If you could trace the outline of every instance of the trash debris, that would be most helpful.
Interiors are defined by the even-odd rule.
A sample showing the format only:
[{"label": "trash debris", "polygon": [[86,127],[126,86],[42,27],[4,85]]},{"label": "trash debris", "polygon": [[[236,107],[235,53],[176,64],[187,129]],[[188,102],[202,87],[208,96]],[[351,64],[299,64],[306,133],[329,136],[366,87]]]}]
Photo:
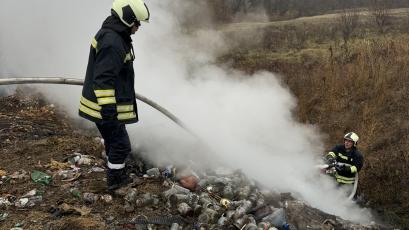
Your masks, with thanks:
[{"label": "trash debris", "polygon": [[73,155],[68,158],[68,162],[73,165],[77,166],[84,165],[91,165],[92,162],[94,158],[91,156],[87,155],[83,155],[80,153],[74,153]]},{"label": "trash debris", "polygon": [[15,203],[15,206],[19,208],[32,207],[39,203],[43,200],[42,197],[43,196],[33,196],[29,198],[22,198],[18,199]]},{"label": "trash debris", "polygon": [[158,177],[161,175],[159,168],[152,168],[148,170],[147,169],[146,173],[148,176],[157,178]]},{"label": "trash debris", "polygon": [[108,203],[112,203],[113,199],[111,195],[105,194],[107,195],[102,195],[101,198],[101,200],[105,201],[103,202],[110,204]]},{"label": "trash debris", "polygon": [[27,178],[27,172],[24,170],[20,170],[18,171],[17,171],[10,175],[8,177],[12,179],[22,179]]},{"label": "trash debris", "polygon": [[22,196],[22,198],[27,198],[32,197],[38,195],[43,195],[44,193],[45,192],[35,189],[32,190]]},{"label": "trash debris", "polygon": [[165,178],[171,178],[175,176],[176,174],[176,168],[172,165],[168,165],[170,166],[166,166],[162,172],[162,176]]},{"label": "trash debris", "polygon": [[0,222],[4,221],[8,216],[10,214],[6,213],[0,213]]},{"label": "trash debris", "polygon": [[70,168],[71,165],[67,162],[63,163],[64,162],[59,162],[52,159],[51,159],[50,163],[45,165],[45,167],[50,169],[53,170],[60,170]]},{"label": "trash debris", "polygon": [[69,182],[77,180],[81,175],[80,171],[79,173],[79,168],[73,168],[75,169],[67,170],[61,170],[56,174],[62,178],[61,181],[65,182]]},{"label": "trash debris", "polygon": [[28,205],[29,199],[27,198],[22,198],[18,200],[15,204],[15,206],[21,208],[26,207],[27,203]]},{"label": "trash debris", "polygon": [[0,208],[5,207],[13,205],[12,204],[9,200],[3,197],[0,197]]},{"label": "trash debris", "polygon": [[58,208],[60,215],[67,215],[71,214],[85,216],[91,213],[91,209],[86,207],[87,206],[83,206],[80,208],[74,207],[69,205],[65,203],[64,203],[60,205],[59,204]]},{"label": "trash debris", "polygon": [[7,174],[7,172],[3,170],[0,170],[0,177],[6,176]]},{"label": "trash debris", "polygon": [[198,177],[197,177],[193,175],[189,175],[191,176],[187,176],[180,178],[179,183],[180,181],[181,186],[190,190],[191,191],[192,191],[196,190],[197,186],[199,180]]},{"label": "trash debris", "polygon": [[47,175],[47,174],[40,171],[34,170],[31,174],[31,178],[33,181],[33,182],[42,184],[46,185],[50,184],[51,180],[52,180],[51,176]]},{"label": "trash debris", "polygon": [[262,219],[263,222],[267,222],[271,223],[271,225],[279,229],[289,230],[289,226],[286,220],[285,212],[283,208],[280,208],[276,210],[271,214],[267,216]]},{"label": "trash debris", "polygon": [[87,203],[93,204],[94,203],[99,199],[99,196],[95,194],[91,193],[84,193],[83,196],[83,200]]},{"label": "trash debris", "polygon": [[77,198],[81,199],[82,198],[81,193],[77,188],[72,188],[69,190],[72,195]]},{"label": "trash debris", "polygon": [[95,172],[98,173],[103,172],[106,170],[100,167],[95,167],[97,166],[93,167],[89,170],[88,174],[89,173]]}]

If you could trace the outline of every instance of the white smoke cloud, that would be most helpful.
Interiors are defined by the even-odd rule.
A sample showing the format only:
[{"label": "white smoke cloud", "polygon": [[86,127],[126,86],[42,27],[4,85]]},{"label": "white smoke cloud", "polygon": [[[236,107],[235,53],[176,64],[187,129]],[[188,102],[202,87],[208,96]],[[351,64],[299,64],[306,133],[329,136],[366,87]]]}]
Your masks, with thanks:
[{"label": "white smoke cloud", "polygon": [[[235,168],[239,168],[251,177],[271,187],[284,192],[293,192],[296,196],[304,199],[313,206],[347,219],[362,222],[370,221],[369,212],[345,200],[341,192],[335,189],[328,179],[317,179],[314,156],[324,151],[319,133],[314,127],[299,123],[293,117],[292,112],[296,106],[296,101],[289,91],[273,73],[259,72],[249,76],[243,73],[216,64],[215,56],[223,51],[228,44],[217,31],[201,30],[186,34],[181,26],[184,11],[177,7],[185,1],[178,0],[179,4],[166,0],[164,1],[147,1],[152,14],[151,22],[143,25],[134,37],[136,60],[134,65],[136,74],[135,85],[137,92],[152,99],[172,112],[189,126],[200,139],[200,142],[159,113],[146,105],[139,103],[140,122],[134,125],[127,126],[133,143],[146,149],[147,156],[161,164],[171,163],[183,164],[192,159],[203,166],[210,167],[220,163]],[[109,12],[110,0],[82,1],[78,0],[64,1],[39,0],[34,2],[24,1],[3,0],[0,10],[0,51],[0,76],[83,76],[85,73],[90,41]],[[51,101],[64,107],[69,115],[76,117],[81,88],[72,86],[47,86],[37,87],[46,94]]]}]

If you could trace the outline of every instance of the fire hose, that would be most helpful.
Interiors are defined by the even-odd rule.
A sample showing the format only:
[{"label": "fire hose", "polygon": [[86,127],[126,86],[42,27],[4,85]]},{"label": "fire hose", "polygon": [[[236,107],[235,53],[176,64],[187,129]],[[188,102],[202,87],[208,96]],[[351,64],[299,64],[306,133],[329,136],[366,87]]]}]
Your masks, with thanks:
[{"label": "fire hose", "polygon": [[[0,78],[0,85],[24,84],[54,84],[77,85],[83,85],[84,81],[81,79],[70,78],[48,77],[43,77],[21,78]],[[147,104],[157,110],[181,127],[190,133],[193,134],[182,121],[163,107],[153,101],[142,95],[135,93],[135,97],[139,100]]]},{"label": "fire hose", "polygon": [[[348,197],[349,200],[352,200],[354,197],[357,191],[359,176],[357,171],[355,174],[355,175],[353,187],[351,192],[349,196]],[[333,168],[335,164],[334,165],[324,164],[322,165],[317,165],[316,167],[322,170],[327,170],[325,169]],[[335,163],[338,164],[343,164],[341,163]]]}]

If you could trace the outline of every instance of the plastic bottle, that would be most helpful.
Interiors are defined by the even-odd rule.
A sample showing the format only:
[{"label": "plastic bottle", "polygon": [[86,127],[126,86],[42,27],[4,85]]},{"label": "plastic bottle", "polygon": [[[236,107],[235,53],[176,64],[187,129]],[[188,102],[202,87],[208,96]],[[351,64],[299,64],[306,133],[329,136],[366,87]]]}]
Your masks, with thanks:
[{"label": "plastic bottle", "polygon": [[281,230],[289,230],[289,225],[287,222],[285,212],[283,208],[282,208],[275,210],[273,213],[263,218],[263,222],[268,222],[272,224],[272,226],[273,226]]}]

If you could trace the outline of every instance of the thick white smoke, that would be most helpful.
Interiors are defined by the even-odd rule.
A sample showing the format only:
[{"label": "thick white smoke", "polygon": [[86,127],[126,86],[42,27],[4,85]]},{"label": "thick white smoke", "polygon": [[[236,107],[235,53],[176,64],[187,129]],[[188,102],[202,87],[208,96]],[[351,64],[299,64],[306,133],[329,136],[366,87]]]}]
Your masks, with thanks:
[{"label": "thick white smoke", "polygon": [[[184,164],[190,159],[203,166],[210,167],[217,164],[224,164],[233,168],[239,168],[251,177],[271,187],[284,192],[291,192],[318,208],[341,217],[365,223],[370,220],[368,212],[346,201],[344,196],[326,179],[317,179],[314,156],[324,151],[319,133],[314,127],[298,123],[293,117],[292,112],[296,106],[296,100],[275,74],[261,72],[248,76],[240,72],[215,64],[215,56],[224,50],[229,41],[224,41],[217,31],[203,30],[186,33],[181,25],[183,14],[189,11],[187,1],[147,1],[152,14],[151,22],[143,25],[134,37],[136,84],[136,91],[152,99],[172,112],[188,125],[200,139],[199,141],[178,127],[156,111],[139,102],[140,123],[128,126],[134,147],[142,146],[150,158],[161,164],[171,163]],[[82,1],[78,0],[64,1],[41,0],[35,1],[23,1],[3,0],[0,9],[0,76],[51,76],[84,77],[91,38],[98,30],[103,20],[109,13],[111,1],[107,0]],[[65,108],[68,114],[80,120],[76,115],[81,87],[67,86],[47,86],[38,87],[39,91],[44,91],[50,100]]]}]

